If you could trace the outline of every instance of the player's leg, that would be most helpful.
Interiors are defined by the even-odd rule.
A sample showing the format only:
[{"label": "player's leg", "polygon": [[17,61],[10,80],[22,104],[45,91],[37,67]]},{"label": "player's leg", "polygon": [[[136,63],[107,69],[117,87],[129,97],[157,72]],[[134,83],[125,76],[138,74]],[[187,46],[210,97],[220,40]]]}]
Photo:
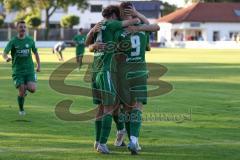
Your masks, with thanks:
[{"label": "player's leg", "polygon": [[131,109],[128,109],[130,108],[126,105],[124,105],[124,117],[125,127],[129,141],[130,141],[130,113]]},{"label": "player's leg", "polygon": [[117,131],[116,137],[114,145],[117,147],[126,146],[125,142],[124,144],[124,139],[126,132],[124,124],[124,113],[122,111],[121,105],[118,104],[115,108],[116,108],[113,112],[113,119],[116,125]]},{"label": "player's leg", "polygon": [[63,50],[61,46],[57,46],[56,50],[59,61],[63,61],[62,50]]},{"label": "player's leg", "polygon": [[110,72],[101,72],[101,75],[100,73],[98,77],[97,75],[97,80],[99,84],[101,89],[101,93],[102,103],[104,106],[104,114],[102,118],[102,124],[100,140],[100,145],[99,145],[97,150],[101,153],[107,154],[110,153],[108,148],[106,144],[107,144],[107,141],[110,134],[112,122],[112,112],[114,111],[116,103],[115,99],[115,94],[112,82],[112,80]]},{"label": "player's leg", "polygon": [[32,93],[34,93],[35,92],[37,87],[36,88],[37,77],[36,73],[32,72],[34,73],[27,74],[25,77],[25,84],[26,90]]},{"label": "player's leg", "polygon": [[60,49],[59,53],[58,51],[60,57],[59,61],[64,61],[61,49]]},{"label": "player's leg", "polygon": [[24,75],[20,74],[13,74],[12,76],[15,86],[18,90],[18,95],[17,99],[19,108],[19,114],[21,115],[25,115],[24,108],[25,94],[26,88],[24,82]]},{"label": "player's leg", "polygon": [[22,84],[18,86],[18,92],[19,90],[17,101],[18,99],[19,111],[19,115],[25,115],[24,105],[25,97],[25,86],[26,85]]},{"label": "player's leg", "polygon": [[103,108],[103,106],[101,104],[101,98],[100,94],[98,90],[99,89],[97,84],[96,81],[96,77],[98,73],[99,72],[92,72],[91,83],[92,90],[93,102],[96,106],[97,104],[97,109],[95,121],[95,133],[96,135],[94,145],[94,149],[98,149],[97,148],[99,144],[101,132],[102,124]]},{"label": "player's leg", "polygon": [[101,130],[102,126],[102,121],[103,111],[103,107],[100,103],[97,107],[98,107],[96,115],[95,124],[95,132],[96,136],[95,138],[94,149],[98,149],[97,148],[100,143],[99,141],[100,141]]},{"label": "player's leg", "polygon": [[138,150],[138,140],[140,132],[141,125],[142,121],[142,104],[140,103],[136,103],[136,105],[132,108],[131,109],[129,117],[130,117],[130,141],[129,146],[128,146],[132,153],[133,154],[137,154]]},{"label": "player's leg", "polygon": [[36,83],[31,81],[29,81],[28,83],[27,81],[26,88],[29,92],[34,93],[36,90]]},{"label": "player's leg", "polygon": [[124,140],[126,133],[126,132],[124,124],[125,123],[123,110],[119,95],[118,96],[119,89],[120,85],[119,87],[118,78],[119,78],[115,73],[115,76],[112,76],[112,79],[114,87],[116,94],[117,102],[114,108],[115,108],[113,112],[113,119],[116,125],[117,131],[116,138],[114,144],[117,147],[127,146],[126,145],[124,142]]},{"label": "player's leg", "polygon": [[[139,150],[139,144],[138,140],[140,132],[142,121],[142,112],[143,104],[146,104],[147,102],[147,76],[148,78],[147,72],[143,71],[144,72],[136,72],[136,75],[134,72],[130,77],[134,78],[132,79],[134,80],[130,82],[130,85],[132,89],[131,95],[132,95],[133,100],[137,101],[136,102],[134,106],[130,108],[130,140],[129,149],[131,150],[132,154],[137,154]],[[137,83],[137,87],[136,85]]]},{"label": "player's leg", "polygon": [[83,57],[82,55],[77,55],[76,58],[76,59],[77,64],[79,71],[82,65],[82,61]]}]

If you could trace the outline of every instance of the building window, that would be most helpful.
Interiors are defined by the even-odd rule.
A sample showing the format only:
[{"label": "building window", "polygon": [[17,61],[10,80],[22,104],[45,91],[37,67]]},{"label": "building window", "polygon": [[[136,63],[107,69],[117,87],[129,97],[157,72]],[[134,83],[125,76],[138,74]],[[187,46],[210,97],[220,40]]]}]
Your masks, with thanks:
[{"label": "building window", "polygon": [[91,5],[90,7],[90,11],[93,12],[102,12],[102,5]]},{"label": "building window", "polygon": [[240,17],[240,10],[238,9],[236,9],[235,11],[234,9],[235,15]]},{"label": "building window", "polygon": [[220,39],[220,35],[219,31],[214,31],[213,34],[213,41],[219,41]]},{"label": "building window", "polygon": [[238,39],[239,36],[240,38],[240,31],[235,31],[233,32],[229,32],[229,39],[232,41],[237,41]]}]

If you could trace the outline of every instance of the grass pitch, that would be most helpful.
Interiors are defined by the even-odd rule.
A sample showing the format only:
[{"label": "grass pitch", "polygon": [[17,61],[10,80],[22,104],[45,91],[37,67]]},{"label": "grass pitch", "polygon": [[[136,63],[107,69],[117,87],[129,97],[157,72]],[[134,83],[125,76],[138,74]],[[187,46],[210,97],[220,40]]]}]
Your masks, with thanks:
[{"label": "grass pitch", "polygon": [[[57,103],[62,100],[67,99],[73,100],[74,102],[71,108],[72,113],[78,113],[91,109],[93,106],[91,98],[81,96],[67,95],[59,93],[50,88],[49,83],[49,75],[63,62],[58,62],[56,56],[52,54],[50,49],[39,49],[42,63],[42,71],[38,75],[38,89],[35,94],[27,96],[25,106],[27,114],[24,118],[18,117],[17,92],[14,87],[11,78],[11,65],[4,62],[0,58],[0,160],[65,160],[88,159],[107,159],[116,160],[121,159],[125,160],[132,159],[193,160],[223,160],[227,159],[232,160],[237,160],[240,156],[240,76],[240,50],[212,50],[200,49],[196,50],[188,49],[153,49],[147,55],[147,61],[161,64],[167,67],[169,71],[160,78],[172,84],[174,88],[170,93],[157,97],[150,98],[148,104],[144,109],[144,116],[159,116],[164,115],[170,117],[182,115],[189,116],[191,110],[191,120],[183,120],[177,121],[173,120],[148,118],[142,125],[140,143],[142,147],[141,155],[131,156],[126,148],[116,148],[112,145],[115,137],[116,130],[114,124],[113,125],[110,138],[108,144],[113,153],[109,155],[100,155],[93,150],[94,132],[94,125],[93,121],[81,122],[69,122],[63,121],[56,117],[54,110]],[[66,84],[79,85],[83,84],[83,76],[86,66],[83,66],[83,70],[79,72],[73,71],[68,77],[65,82]],[[74,48],[69,48],[63,53],[66,60],[74,56]]]}]

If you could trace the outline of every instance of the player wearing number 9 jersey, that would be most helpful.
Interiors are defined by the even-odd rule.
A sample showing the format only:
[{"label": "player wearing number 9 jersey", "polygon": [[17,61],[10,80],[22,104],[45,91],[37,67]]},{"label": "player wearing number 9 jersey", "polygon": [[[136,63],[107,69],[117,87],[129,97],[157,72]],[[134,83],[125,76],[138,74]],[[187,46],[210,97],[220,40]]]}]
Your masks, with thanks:
[{"label": "player wearing number 9 jersey", "polygon": [[[149,32],[145,31],[156,31],[160,28],[156,25],[140,25],[140,24],[131,30],[136,31],[132,33],[125,29],[116,32],[115,36],[115,40],[117,43],[118,52],[115,58],[118,60],[117,69],[117,75],[118,95],[121,101],[124,105],[125,110],[128,115],[129,119],[125,119],[125,126],[128,133],[129,138],[130,142],[128,147],[132,154],[137,154],[139,150],[138,139],[140,131],[141,125],[141,120],[142,110],[141,112],[142,104],[147,104],[147,77],[148,77],[145,58],[145,52],[147,48],[149,41]],[[121,19],[125,20],[133,18],[132,14],[127,14],[127,10],[134,10],[134,6],[129,2],[124,2],[120,4]]]},{"label": "player wearing number 9 jersey", "polygon": [[[118,44],[118,47],[119,51],[117,57],[118,61],[117,70],[119,78],[117,78],[118,82],[117,81],[119,88],[119,95],[120,99],[124,104],[132,106],[137,101],[139,101],[146,105],[147,101],[147,96],[146,92],[147,92],[146,82],[147,74],[147,70],[145,58],[145,52],[149,42],[149,33],[144,31],[133,33],[129,33],[128,31],[124,30],[119,30],[115,35],[115,39]],[[130,80],[130,79],[138,78],[133,81]],[[130,90],[131,86],[133,88],[131,93]],[[137,86],[138,82],[141,85]],[[142,90],[139,93],[138,90]]]}]

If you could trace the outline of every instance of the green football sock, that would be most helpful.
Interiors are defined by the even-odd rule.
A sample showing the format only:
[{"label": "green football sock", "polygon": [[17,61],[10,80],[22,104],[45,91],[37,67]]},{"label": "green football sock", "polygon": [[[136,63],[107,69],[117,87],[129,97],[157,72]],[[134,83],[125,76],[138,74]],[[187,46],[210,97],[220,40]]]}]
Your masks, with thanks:
[{"label": "green football sock", "polygon": [[112,115],[109,114],[105,115],[102,119],[102,125],[100,139],[100,143],[102,144],[106,144],[111,130],[112,119]]},{"label": "green football sock", "polygon": [[127,119],[125,123],[125,126],[129,140],[130,140],[130,123],[128,119]]},{"label": "green football sock", "polygon": [[99,119],[95,121],[95,127],[96,137],[96,141],[98,141],[99,143],[101,133],[102,123],[102,119]]},{"label": "green football sock", "polygon": [[19,109],[20,111],[24,111],[24,99],[25,101],[24,97],[18,96],[18,101]]},{"label": "green football sock", "polygon": [[141,125],[142,117],[142,113],[141,111],[137,109],[133,109],[130,113],[130,136],[140,137],[139,136]]},{"label": "green football sock", "polygon": [[124,122],[121,116],[123,116],[121,114],[119,115],[114,115],[113,118],[116,125],[117,130],[119,131],[124,129]]}]

